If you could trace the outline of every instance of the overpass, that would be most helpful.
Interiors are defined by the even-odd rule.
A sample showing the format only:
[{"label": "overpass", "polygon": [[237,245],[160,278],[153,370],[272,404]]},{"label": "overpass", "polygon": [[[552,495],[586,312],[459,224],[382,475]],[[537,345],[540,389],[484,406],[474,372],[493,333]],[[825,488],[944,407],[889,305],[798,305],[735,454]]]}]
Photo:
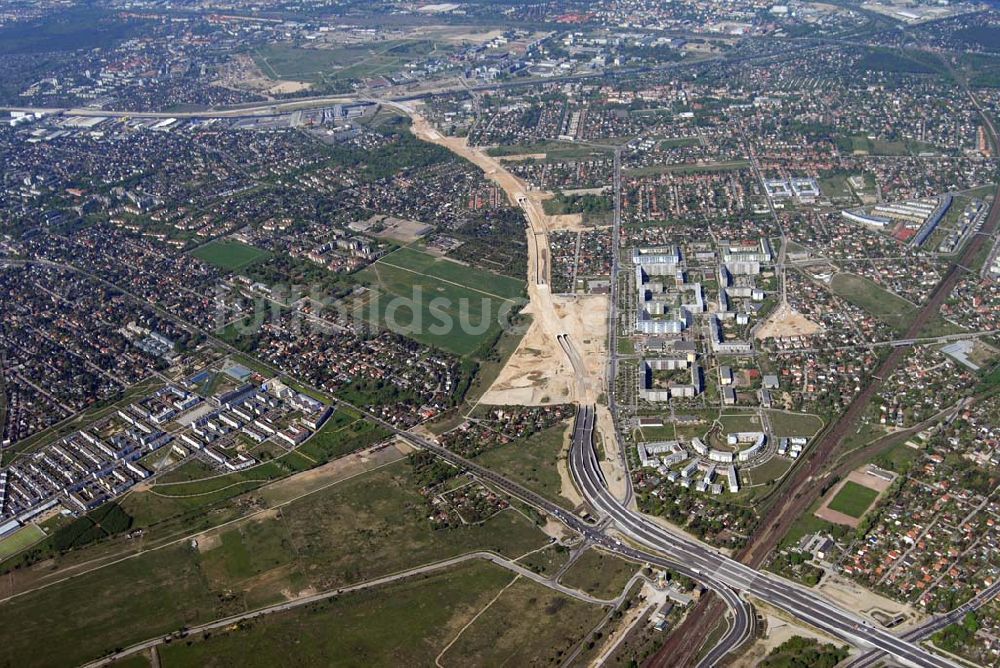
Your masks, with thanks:
[{"label": "overpass", "polygon": [[[667,556],[669,561],[684,565],[695,574],[695,579],[706,582],[729,603],[734,592],[743,592],[786,612],[799,620],[857,646],[888,654],[907,665],[934,668],[956,665],[877,626],[854,612],[840,609],[835,604],[805,587],[768,573],[760,572],[680,533],[665,529],[640,513],[625,507],[612,495],[605,484],[593,445],[593,424],[594,406],[584,406],[579,409],[569,457],[570,471],[583,496],[601,517],[610,518],[617,530],[631,542]],[[738,611],[736,625],[744,624]]]}]

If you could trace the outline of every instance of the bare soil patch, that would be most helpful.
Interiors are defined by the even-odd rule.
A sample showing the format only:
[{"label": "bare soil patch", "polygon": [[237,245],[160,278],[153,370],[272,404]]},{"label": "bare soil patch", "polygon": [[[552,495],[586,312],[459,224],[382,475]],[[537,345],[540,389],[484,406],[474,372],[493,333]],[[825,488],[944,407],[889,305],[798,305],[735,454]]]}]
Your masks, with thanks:
[{"label": "bare soil patch", "polygon": [[822,326],[810,320],[786,304],[780,304],[756,333],[756,339],[762,339],[795,336],[808,336],[819,333],[823,330]]}]

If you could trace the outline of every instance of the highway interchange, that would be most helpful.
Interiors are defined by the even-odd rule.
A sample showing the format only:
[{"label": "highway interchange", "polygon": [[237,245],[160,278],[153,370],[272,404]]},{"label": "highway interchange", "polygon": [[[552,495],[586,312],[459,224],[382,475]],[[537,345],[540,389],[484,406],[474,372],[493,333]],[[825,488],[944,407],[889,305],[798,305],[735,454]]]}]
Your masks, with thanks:
[{"label": "highway interchange", "polygon": [[617,529],[632,542],[664,554],[687,569],[686,574],[703,583],[722,597],[735,615],[735,621],[726,637],[713,651],[725,653],[739,646],[742,634],[749,633],[753,618],[742,605],[734,604],[729,594],[737,591],[745,593],[793,615],[798,619],[855,645],[880,650],[909,665],[920,666],[950,666],[954,664],[884,630],[857,614],[839,609],[831,602],[804,587],[770,574],[759,572],[696,541],[663,528],[644,516],[626,507],[613,497],[605,485],[593,445],[594,407],[584,406],[579,409],[569,458],[570,472],[588,503],[603,517],[610,517]]},{"label": "highway interchange", "polygon": [[[403,438],[544,512],[581,535],[584,540],[627,559],[683,574],[712,590],[725,601],[732,615],[726,635],[698,662],[703,667],[718,665],[724,657],[752,638],[755,632],[755,615],[750,604],[740,593],[758,599],[814,627],[870,652],[863,657],[859,666],[871,666],[886,653],[905,665],[932,668],[951,667],[955,664],[877,626],[858,614],[840,609],[831,602],[806,588],[771,574],[759,572],[683,535],[666,530],[648,518],[623,506],[607,489],[593,444],[595,408],[587,405],[580,407],[576,419],[569,460],[570,470],[579,489],[600,520],[609,520],[617,533],[609,531],[603,522],[589,521],[525,488],[513,481],[454,453],[428,439],[410,432],[396,432]],[[934,619],[910,633],[915,640],[965,614],[963,607],[946,616]],[[982,600],[989,599],[989,593],[983,592]]]}]

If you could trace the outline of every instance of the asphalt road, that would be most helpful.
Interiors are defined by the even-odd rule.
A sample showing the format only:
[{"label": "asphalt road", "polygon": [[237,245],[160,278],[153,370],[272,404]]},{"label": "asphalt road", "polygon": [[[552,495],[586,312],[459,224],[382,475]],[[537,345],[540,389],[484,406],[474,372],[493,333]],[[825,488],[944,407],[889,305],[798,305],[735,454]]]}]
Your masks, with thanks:
[{"label": "asphalt road", "polygon": [[[686,60],[647,66],[595,71],[548,77],[529,77],[482,84],[443,87],[436,89],[392,96],[386,101],[407,102],[464,93],[484,92],[553,84],[579,82],[596,79],[611,79],[695,67],[715,62],[731,64],[781,58],[797,52],[822,48],[820,44],[803,41],[791,44],[787,48],[765,53],[731,56],[717,56],[694,60]],[[156,112],[132,110],[110,110],[86,108],[11,106],[0,106],[0,111],[17,111],[67,114],[85,116],[141,118],[214,118],[251,119],[359,100],[357,93],[309,96],[242,106],[221,107],[196,111],[174,112]]]},{"label": "asphalt road", "polygon": [[585,498],[599,514],[611,518],[620,532],[636,543],[665,554],[669,559],[667,567],[678,570],[678,564],[683,565],[685,574],[705,583],[726,600],[736,615],[735,623],[720,643],[711,650],[711,656],[720,658],[741,643],[739,636],[746,634],[753,618],[745,619],[746,609],[736,606],[732,599],[741,600],[735,592],[744,592],[792,615],[798,619],[857,646],[877,649],[909,665],[933,667],[953,666],[954,664],[876,626],[854,612],[838,609],[833,603],[804,587],[767,573],[759,572],[696,541],[663,528],[644,516],[625,507],[613,497],[605,485],[593,445],[593,407],[585,406],[579,409],[569,460],[571,473]]},{"label": "asphalt road", "polygon": [[[751,606],[724,582],[714,577],[709,569],[703,570],[682,558],[676,561],[668,560],[633,549],[615,539],[615,551],[685,575],[709,588],[724,601],[733,616],[726,633],[701,661],[698,666],[716,666],[723,657],[753,637],[755,617]],[[593,445],[595,415],[594,406],[582,406],[578,412],[570,455],[570,469],[578,486],[590,502],[592,495],[601,495],[601,489],[613,506],[622,507],[608,490]],[[596,502],[594,506],[600,513],[603,509]],[[578,471],[584,474],[577,478]],[[612,517],[612,513],[601,513]]]},{"label": "asphalt road", "polygon": [[[1000,582],[997,582],[980,593],[972,599],[949,613],[931,619],[899,636],[907,641],[914,642],[927,638],[936,632],[953,623],[960,622],[966,613],[977,610],[1000,594]],[[847,664],[844,668],[870,668],[885,658],[884,653],[876,651],[866,653]]]}]

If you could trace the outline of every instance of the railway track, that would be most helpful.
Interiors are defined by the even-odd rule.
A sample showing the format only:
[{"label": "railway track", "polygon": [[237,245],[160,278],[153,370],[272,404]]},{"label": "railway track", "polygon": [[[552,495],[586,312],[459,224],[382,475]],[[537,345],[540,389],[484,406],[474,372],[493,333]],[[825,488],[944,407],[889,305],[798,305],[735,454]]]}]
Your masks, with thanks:
[{"label": "railway track", "polygon": [[[871,375],[868,383],[854,398],[840,418],[826,431],[789,478],[784,492],[775,498],[750,541],[735,557],[745,564],[758,569],[798,517],[805,513],[819,496],[820,487],[814,484],[845,437],[854,429],[886,378],[900,366],[910,346],[894,347]],[[919,310],[902,339],[917,339],[920,333],[937,314],[954,289],[956,284],[982,251],[985,243],[992,242],[1000,219],[1000,191],[995,196],[980,233],[970,239],[959,257],[953,261],[925,304]],[[649,667],[662,668],[691,665],[702,642],[717,622],[722,610],[721,603],[711,598],[700,602],[657,654],[644,665]],[[984,113],[983,117],[995,146],[997,137],[991,121]]]}]

